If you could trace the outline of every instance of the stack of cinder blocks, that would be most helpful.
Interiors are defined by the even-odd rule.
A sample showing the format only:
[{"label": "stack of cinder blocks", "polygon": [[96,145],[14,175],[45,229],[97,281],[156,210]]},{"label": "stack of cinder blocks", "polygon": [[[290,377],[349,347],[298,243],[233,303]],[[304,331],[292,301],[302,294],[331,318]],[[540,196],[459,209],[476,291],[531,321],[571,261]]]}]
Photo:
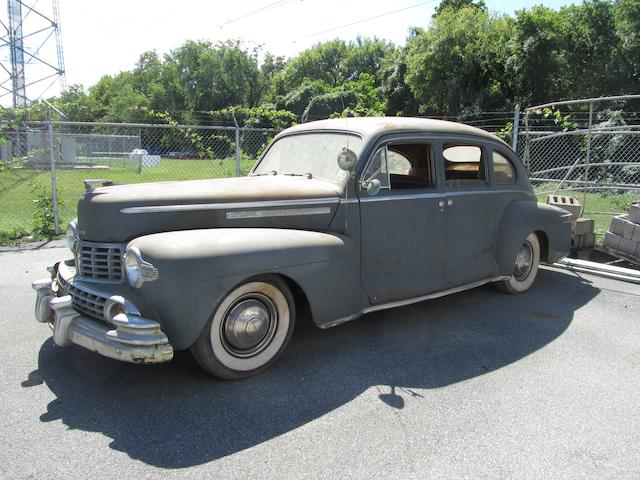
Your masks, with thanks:
[{"label": "stack of cinder blocks", "polygon": [[603,247],[623,256],[634,260],[640,263],[640,202],[634,202],[631,206],[628,214],[613,217],[611,223],[609,231],[605,235],[603,243]]},{"label": "stack of cinder blocks", "polygon": [[595,235],[594,231],[595,225],[593,220],[580,217],[582,210],[582,206],[577,198],[570,196],[548,195],[547,200],[548,204],[561,208],[571,213],[572,232],[571,245],[572,251],[577,252],[593,249],[595,242]]}]

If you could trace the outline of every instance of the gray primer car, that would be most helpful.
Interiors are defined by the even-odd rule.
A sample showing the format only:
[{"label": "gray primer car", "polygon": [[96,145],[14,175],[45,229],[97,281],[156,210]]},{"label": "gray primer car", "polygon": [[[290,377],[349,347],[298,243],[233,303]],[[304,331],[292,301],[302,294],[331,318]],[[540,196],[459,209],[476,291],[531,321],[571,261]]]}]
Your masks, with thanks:
[{"label": "gray primer car", "polygon": [[287,344],[295,324],[296,308],[304,304],[318,327],[328,328],[370,312],[446,295],[493,281],[510,294],[525,291],[533,284],[540,261],[555,262],[569,250],[570,222],[567,212],[537,202],[523,166],[508,146],[495,136],[470,126],[433,120],[402,118],[354,118],[313,122],[289,128],[276,137],[247,178],[106,186],[102,181],[86,181],[87,190],[78,203],[78,220],[70,224],[67,234],[75,258],[50,267],[51,278],[33,283],[37,292],[36,319],[51,324],[56,345],[78,344],[109,357],[130,362],[151,363],[171,360],[174,350],[190,348],[198,362],[210,373],[223,378],[237,378],[259,372],[272,364]]}]

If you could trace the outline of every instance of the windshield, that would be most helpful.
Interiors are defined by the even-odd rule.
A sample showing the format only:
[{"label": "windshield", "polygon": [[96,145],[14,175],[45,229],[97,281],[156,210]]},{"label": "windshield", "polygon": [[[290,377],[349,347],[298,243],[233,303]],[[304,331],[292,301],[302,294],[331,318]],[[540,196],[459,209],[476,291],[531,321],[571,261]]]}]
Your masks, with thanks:
[{"label": "windshield", "polygon": [[253,175],[268,174],[279,174],[309,175],[338,183],[347,173],[340,169],[337,163],[337,157],[342,150],[347,147],[358,155],[363,141],[353,134],[341,133],[305,133],[286,136],[281,138],[271,145],[263,158],[253,171]]}]

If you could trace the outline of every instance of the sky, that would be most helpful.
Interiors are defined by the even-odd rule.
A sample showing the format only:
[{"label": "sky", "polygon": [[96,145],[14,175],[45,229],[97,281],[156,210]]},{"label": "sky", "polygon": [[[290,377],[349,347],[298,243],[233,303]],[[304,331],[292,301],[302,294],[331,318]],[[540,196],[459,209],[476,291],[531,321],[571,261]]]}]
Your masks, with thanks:
[{"label": "sky", "polygon": [[[94,84],[105,74],[113,75],[133,68],[141,53],[154,49],[163,54],[177,47],[187,40],[205,40],[213,42],[229,39],[241,39],[249,49],[260,44],[265,52],[291,57],[316,43],[337,38],[352,40],[359,36],[384,38],[400,45],[404,44],[409,29],[413,27],[427,27],[439,0],[238,0],[233,2],[208,0],[181,0],[177,1],[155,0],[59,0],[61,34],[64,56],[67,84],[81,84],[86,88]],[[511,14],[516,10],[541,4],[554,9],[574,2],[566,0],[484,0],[491,11]],[[47,89],[50,82],[44,80],[29,90],[29,97],[37,97],[46,89],[45,98],[59,93],[59,85],[56,81]],[[51,39],[40,52],[41,56],[52,63],[56,62],[54,43]],[[47,67],[28,65],[27,77],[40,78],[47,74]],[[26,4],[34,5],[45,13],[51,12],[50,0],[24,0]],[[37,14],[25,20],[25,27],[38,28]],[[9,51],[0,51],[0,59],[6,64]],[[33,51],[39,46],[38,36],[31,38]],[[5,104],[10,97],[0,98],[0,103]],[[0,19],[6,23],[6,13]]]}]

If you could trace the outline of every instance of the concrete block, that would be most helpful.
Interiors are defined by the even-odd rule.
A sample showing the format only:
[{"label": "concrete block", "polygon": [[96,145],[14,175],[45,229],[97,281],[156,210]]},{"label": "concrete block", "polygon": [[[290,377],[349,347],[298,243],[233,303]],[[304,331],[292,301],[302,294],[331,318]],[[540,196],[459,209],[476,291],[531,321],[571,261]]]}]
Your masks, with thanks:
[{"label": "concrete block", "polygon": [[624,232],[623,233],[623,237],[630,240],[633,238],[633,233],[636,226],[637,225],[629,221],[626,221],[625,224]]},{"label": "concrete block", "polygon": [[604,247],[611,248],[617,250],[619,250],[620,242],[622,239],[622,237],[614,233],[610,232],[606,232],[604,237],[603,244]]},{"label": "concrete block", "polygon": [[633,202],[630,207],[629,214],[629,220],[634,223],[636,224],[640,224],[640,202]]},{"label": "concrete block", "polygon": [[635,242],[640,242],[640,225],[637,225],[637,223],[633,233],[632,240],[637,241]]},{"label": "concrete block", "polygon": [[638,243],[633,241],[633,240],[625,238],[621,238],[619,246],[619,249],[621,252],[633,255],[635,254],[638,244]]},{"label": "concrete block", "polygon": [[577,218],[573,231],[573,234],[577,236],[595,232],[594,231],[595,224],[594,220],[585,218]]},{"label": "concrete block", "polygon": [[576,197],[569,196],[551,195],[547,195],[547,204],[552,205],[565,210],[571,213],[571,222],[573,227],[580,216],[582,212],[582,207],[579,201]]},{"label": "concrete block", "polygon": [[615,234],[620,236],[624,236],[624,232],[627,221],[627,215],[620,215],[612,217],[610,226],[609,231]]},{"label": "concrete block", "polygon": [[595,246],[596,236],[594,232],[592,232],[586,234],[582,236],[583,238],[583,248],[592,248]]},{"label": "concrete block", "polygon": [[571,244],[572,250],[577,250],[590,249],[594,247],[595,243],[595,233],[587,233],[582,235],[573,235]]}]

